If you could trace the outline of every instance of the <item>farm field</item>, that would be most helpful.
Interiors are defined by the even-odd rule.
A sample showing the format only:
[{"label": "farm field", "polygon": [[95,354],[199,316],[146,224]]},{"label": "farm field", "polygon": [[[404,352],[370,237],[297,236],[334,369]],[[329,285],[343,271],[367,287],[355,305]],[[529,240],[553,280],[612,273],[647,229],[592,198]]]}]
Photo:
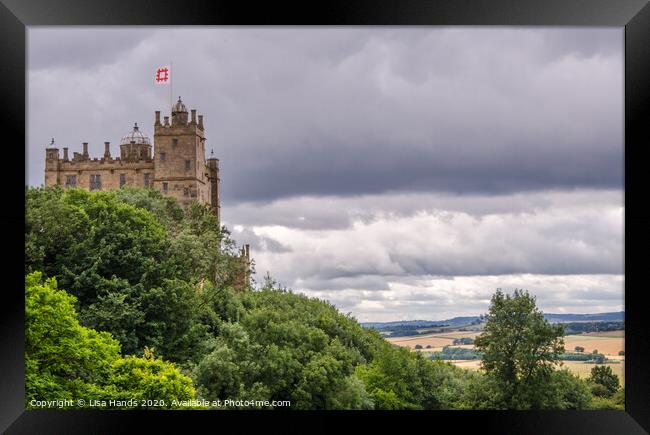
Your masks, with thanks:
[{"label": "farm field", "polygon": [[[582,378],[586,378],[590,376],[591,369],[594,367],[594,364],[589,364],[578,361],[563,361],[561,368],[565,368]],[[479,360],[459,361],[455,360],[450,362],[458,367],[473,370],[479,370],[481,361]],[[614,374],[618,376],[621,383],[623,386],[625,381],[624,372],[624,360],[620,363],[616,364],[603,364],[610,367],[611,367]]]},{"label": "farm field", "polygon": [[427,344],[439,350],[444,346],[452,345],[454,339],[469,337],[473,338],[480,334],[477,332],[466,332],[462,331],[460,332],[450,332],[430,334],[417,336],[403,337],[387,338],[388,341],[399,346],[408,347],[415,350],[415,346],[419,344],[423,347],[422,351],[427,350],[431,351],[434,349],[426,349]]},{"label": "farm field", "polygon": [[[619,378],[623,384],[624,376],[625,357],[618,355],[619,351],[624,350],[624,331],[607,331],[574,335],[569,335],[564,337],[566,352],[574,352],[575,346],[581,346],[585,348],[585,353],[591,353],[594,349],[611,359],[620,361],[620,363],[607,364]],[[422,353],[440,352],[444,346],[452,346],[454,339],[466,337],[474,338],[481,333],[460,331],[430,334],[418,336],[387,338],[388,342],[415,350],[416,345],[422,346]],[[589,377],[591,369],[594,365],[578,361],[563,361],[563,367],[584,378]],[[459,367],[477,371],[480,367],[480,360],[455,360],[450,362]],[[473,345],[463,345],[454,347],[473,348]],[[433,347],[427,349],[428,344]]]},{"label": "farm field", "polygon": [[[563,361],[561,368],[566,368],[573,373],[576,374],[582,378],[586,378],[590,376],[591,369],[594,367],[594,364],[589,364],[579,361]],[[614,374],[618,376],[621,384],[624,385],[625,377],[624,378],[625,366],[625,362],[621,361],[620,363],[608,364],[603,364],[610,367]]]},{"label": "farm field", "polygon": [[[594,349],[609,357],[614,357],[618,358],[619,351],[624,350],[624,331],[608,331],[604,332],[574,335],[569,335],[564,337],[566,352],[573,352],[576,346],[584,347],[586,353],[591,353]],[[388,341],[394,344],[414,349],[419,343],[425,351],[427,345],[437,348],[453,345],[453,339],[468,337],[474,338],[480,334],[477,332],[447,332],[443,333],[439,333],[416,336],[387,338]],[[461,346],[466,348],[469,346]],[[430,351],[434,349],[427,349]]]},{"label": "farm field", "polygon": [[624,336],[619,333],[624,331],[608,331],[608,332],[574,335],[565,336],[565,349],[569,352],[573,352],[575,347],[578,346],[584,347],[586,353],[590,353],[594,350],[598,350],[599,353],[617,358],[619,351],[624,350]]},{"label": "farm field", "polygon": [[586,336],[590,336],[607,337],[611,337],[615,338],[620,337],[624,337],[626,331],[622,330],[617,330],[615,331],[610,331],[594,332],[584,333],[581,335]]}]

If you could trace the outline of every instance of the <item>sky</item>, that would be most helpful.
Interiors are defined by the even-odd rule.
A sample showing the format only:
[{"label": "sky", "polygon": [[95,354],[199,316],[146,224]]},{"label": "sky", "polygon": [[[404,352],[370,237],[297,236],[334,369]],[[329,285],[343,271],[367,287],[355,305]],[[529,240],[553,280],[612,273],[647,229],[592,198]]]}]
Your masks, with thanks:
[{"label": "sky", "polygon": [[113,153],[134,122],[151,138],[155,109],[170,114],[170,88],[153,85],[156,67],[172,63],[173,101],[181,96],[187,107],[204,115],[207,154],[213,149],[221,165],[222,220],[239,244],[250,243],[258,284],[267,273],[285,288],[328,301],[361,321],[434,320],[486,313],[494,290],[526,289],[536,296],[538,307],[549,313],[591,313],[623,310],[624,278],[623,28],[502,27],[28,27],[28,78],[27,185],[42,185],[45,149],[53,137],[57,146],[80,152],[82,142],[88,142],[91,156],[103,155],[103,141],[110,141]]}]

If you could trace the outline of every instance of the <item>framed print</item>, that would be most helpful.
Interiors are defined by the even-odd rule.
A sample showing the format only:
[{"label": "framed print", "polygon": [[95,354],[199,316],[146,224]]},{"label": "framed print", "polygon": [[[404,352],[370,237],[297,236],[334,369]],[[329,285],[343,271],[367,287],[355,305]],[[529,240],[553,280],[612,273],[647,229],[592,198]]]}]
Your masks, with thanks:
[{"label": "framed print", "polygon": [[[150,3],[2,1],[1,10],[6,189],[5,226],[9,250],[25,249],[22,266],[8,253],[6,275],[11,277],[2,307],[2,383],[5,398],[0,427],[8,433],[71,433],[135,431],[134,424],[165,430],[190,424],[239,426],[246,433],[256,425],[305,431],[317,426],[331,430],[354,423],[440,425],[492,433],[643,433],[649,430],[647,360],[650,356],[642,290],[648,215],[645,202],[647,139],[650,5],[641,0],[617,2],[414,1],[391,5],[322,3],[307,11],[280,4],[246,7],[232,2]],[[8,181],[23,177],[24,187]]]}]

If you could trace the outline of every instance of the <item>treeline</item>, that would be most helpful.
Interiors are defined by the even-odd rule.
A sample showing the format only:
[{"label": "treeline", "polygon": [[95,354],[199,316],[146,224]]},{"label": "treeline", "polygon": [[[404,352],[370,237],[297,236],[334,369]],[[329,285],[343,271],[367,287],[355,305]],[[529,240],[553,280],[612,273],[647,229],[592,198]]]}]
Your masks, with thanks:
[{"label": "treeline", "polygon": [[625,329],[625,325],[624,321],[600,321],[596,322],[575,322],[563,323],[565,331],[565,335],[577,334],[593,332],[601,332],[623,330]]},{"label": "treeline", "polygon": [[[184,212],[175,201],[151,189],[125,189],[109,192],[89,192],[56,188],[27,188],[26,193],[25,265],[26,326],[26,406],[30,408],[30,400],[81,399],[138,399],[165,400],[165,407],[174,407],[171,402],[190,399],[290,400],[292,409],[398,409],[557,408],[622,407],[615,394],[622,394],[611,378],[590,384],[565,371],[550,369],[533,377],[541,393],[530,395],[530,385],[511,391],[512,380],[501,382],[497,372],[487,365],[485,374],[464,370],[442,361],[430,361],[418,353],[391,345],[376,331],[363,328],[354,318],[340,313],[331,304],[281,289],[269,278],[260,289],[236,290],[244,266],[226,229],[220,228],[210,209],[197,203]],[[491,355],[485,338],[481,352]],[[595,396],[591,384],[600,386]]]},{"label": "treeline", "polygon": [[430,352],[429,355],[431,359],[454,360],[476,360],[482,358],[482,354],[474,349],[463,348],[457,347],[448,346],[444,346],[441,352]]},{"label": "treeline", "polygon": [[409,327],[403,326],[405,327],[400,327],[386,331],[384,331],[386,337],[403,337],[423,335],[442,332],[445,330],[444,327],[431,327],[427,329],[423,330],[417,329],[413,329]]}]

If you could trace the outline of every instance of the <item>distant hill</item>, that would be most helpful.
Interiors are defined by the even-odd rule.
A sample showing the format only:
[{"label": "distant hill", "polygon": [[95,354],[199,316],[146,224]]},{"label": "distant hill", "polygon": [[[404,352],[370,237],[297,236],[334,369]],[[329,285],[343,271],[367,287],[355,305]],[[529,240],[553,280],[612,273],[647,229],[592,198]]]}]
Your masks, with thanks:
[{"label": "distant hill", "polygon": [[[395,321],[387,322],[364,322],[360,324],[367,328],[383,330],[389,330],[397,328],[404,329],[404,328],[415,329],[447,326],[452,327],[477,323],[481,321],[481,316],[464,316],[462,317],[455,317],[451,319],[434,321],[428,320]],[[614,312],[587,314],[545,314],[545,319],[551,323],[588,322],[601,322],[624,321],[624,311]]]},{"label": "distant hill", "polygon": [[624,310],[619,312],[613,312],[590,314],[545,314],[545,317],[549,322],[554,323],[581,322],[591,322],[620,321],[624,321]]}]

